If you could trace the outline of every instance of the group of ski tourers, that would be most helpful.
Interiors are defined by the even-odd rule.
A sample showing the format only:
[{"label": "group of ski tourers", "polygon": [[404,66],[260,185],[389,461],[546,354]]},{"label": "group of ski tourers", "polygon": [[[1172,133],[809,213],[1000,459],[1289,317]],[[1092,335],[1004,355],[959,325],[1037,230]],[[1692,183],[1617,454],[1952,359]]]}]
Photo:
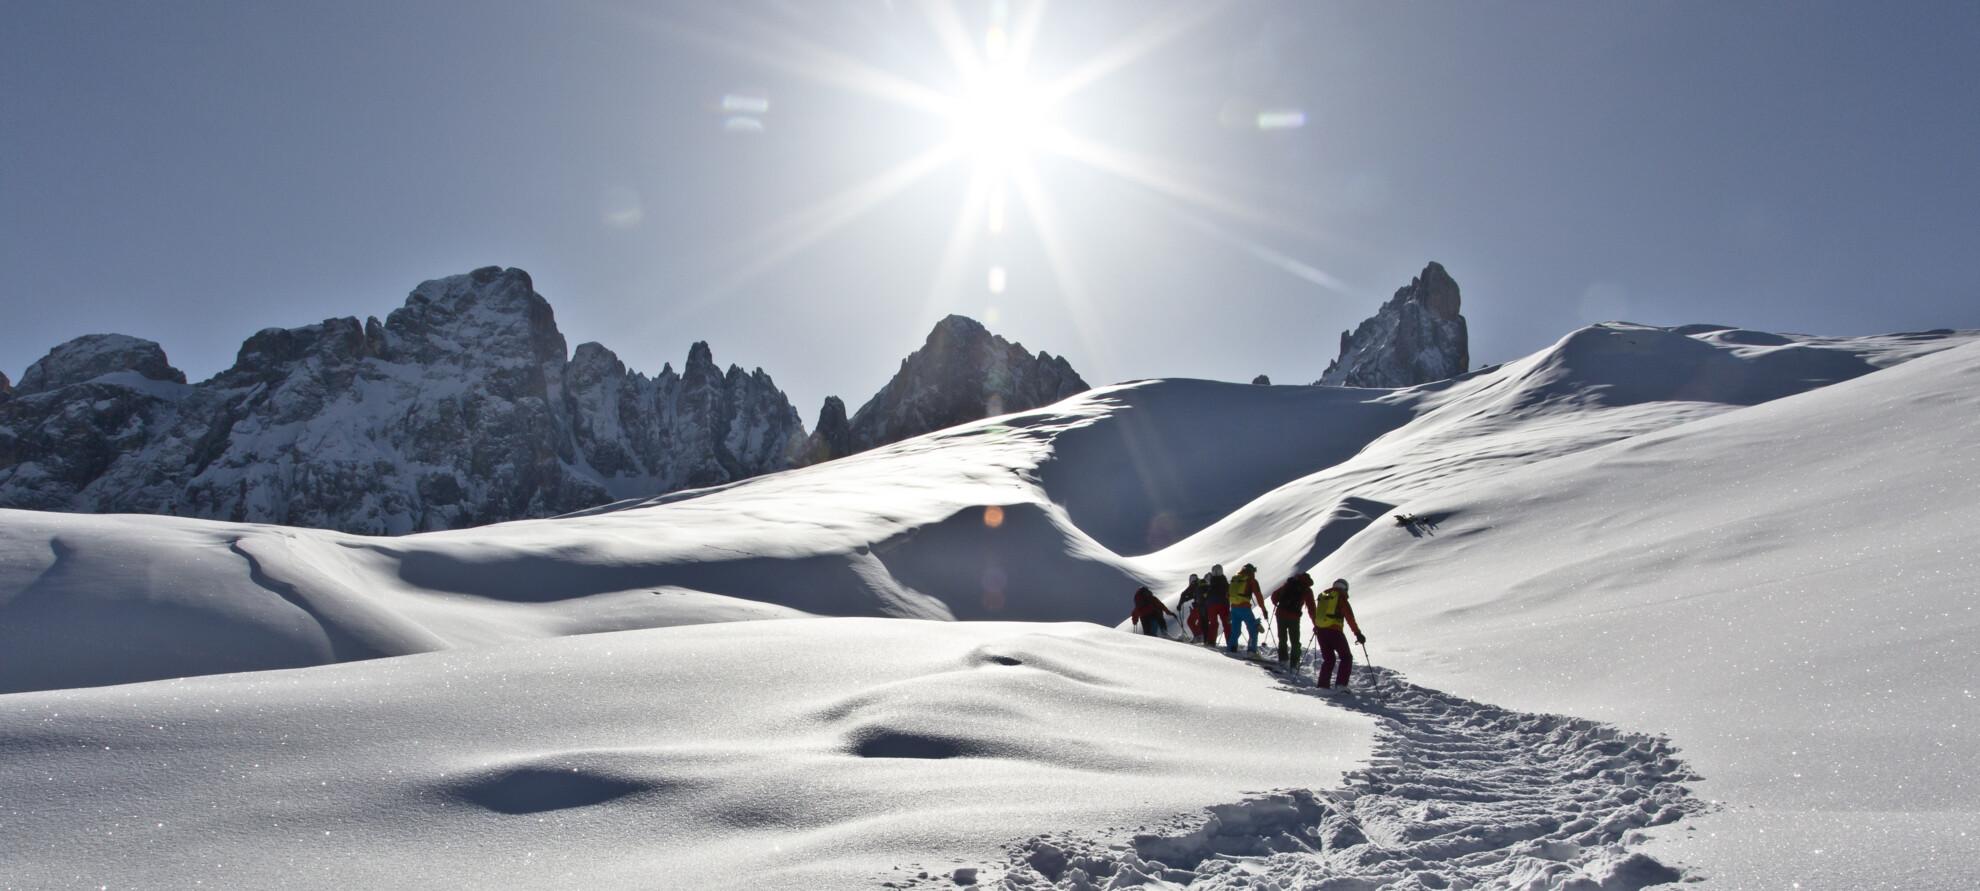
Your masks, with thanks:
[{"label": "group of ski tourers", "polygon": [[[1268,600],[1261,593],[1254,566],[1246,563],[1235,576],[1226,577],[1221,564],[1212,567],[1207,577],[1192,574],[1175,610],[1171,610],[1145,586],[1137,589],[1130,621],[1139,623],[1144,635],[1168,637],[1167,617],[1179,616],[1195,642],[1215,648],[1221,631],[1227,653],[1236,654],[1239,629],[1248,631],[1247,656],[1260,659],[1258,640],[1262,628],[1262,609]],[[1366,642],[1348,602],[1348,580],[1338,578],[1330,587],[1316,594],[1312,577],[1304,571],[1284,581],[1268,597],[1277,626],[1277,658],[1287,672],[1298,672],[1302,652],[1299,620],[1302,610],[1311,618],[1314,639],[1322,656],[1316,684],[1323,690],[1347,690],[1353,662],[1345,633],[1351,629],[1356,643]]]}]

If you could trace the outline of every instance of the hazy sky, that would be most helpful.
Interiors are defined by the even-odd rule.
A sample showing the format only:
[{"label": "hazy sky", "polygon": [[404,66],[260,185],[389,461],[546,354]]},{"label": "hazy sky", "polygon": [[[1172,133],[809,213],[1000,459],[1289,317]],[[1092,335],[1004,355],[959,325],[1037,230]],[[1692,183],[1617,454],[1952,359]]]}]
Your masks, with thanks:
[{"label": "hazy sky", "polygon": [[1032,349],[1064,354],[1091,384],[1158,375],[1303,383],[1317,378],[1349,329],[1434,258],[1461,283],[1476,364],[1517,358],[1590,321],[1717,322],[1779,331],[1848,334],[1980,325],[1970,269],[1980,235],[1979,3],[1209,2],[845,0],[671,4],[615,2],[8,2],[0,3],[0,369],[12,378],[59,341],[111,330],[157,340],[194,381],[223,369],[255,329],[390,312],[419,281],[493,264],[528,269],[571,344],[597,339],[649,375],[708,339],[718,362],[768,370],[811,423],[825,394],[863,403],[946,312],[962,312]]}]

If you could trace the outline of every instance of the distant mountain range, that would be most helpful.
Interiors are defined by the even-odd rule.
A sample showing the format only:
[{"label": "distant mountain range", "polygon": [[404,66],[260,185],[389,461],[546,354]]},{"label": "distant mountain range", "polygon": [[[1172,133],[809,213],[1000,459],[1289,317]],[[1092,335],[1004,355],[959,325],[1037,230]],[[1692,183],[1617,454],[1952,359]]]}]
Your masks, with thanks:
[{"label": "distant mountain range", "polygon": [[583,343],[569,356],[550,307],[523,270],[490,267],[423,283],[384,321],[341,317],[296,329],[264,329],[243,343],[233,368],[191,385],[155,342],[119,334],[87,335],[61,345],[28,368],[16,386],[0,376],[0,507],[95,513],[144,513],[322,528],[365,534],[400,534],[556,515],[619,500],[716,485],[858,452],[951,425],[1049,404],[1089,388],[1062,357],[1028,353],[961,316],[945,317],[889,383],[848,419],[842,400],[829,397],[812,434],[766,372],[718,367],[706,342],[694,344],[680,373],[668,365],[654,378],[631,370],[599,343]]}]

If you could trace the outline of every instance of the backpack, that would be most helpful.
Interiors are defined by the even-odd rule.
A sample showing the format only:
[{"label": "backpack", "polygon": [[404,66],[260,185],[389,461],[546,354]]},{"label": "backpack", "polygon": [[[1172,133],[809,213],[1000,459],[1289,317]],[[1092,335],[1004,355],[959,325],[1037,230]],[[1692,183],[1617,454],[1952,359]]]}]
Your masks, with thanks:
[{"label": "backpack", "polygon": [[1290,579],[1273,591],[1271,599],[1277,613],[1297,615],[1302,603],[1302,596],[1308,590],[1295,579]]},{"label": "backpack", "polygon": [[1341,610],[1347,599],[1347,592],[1331,587],[1316,595],[1317,628],[1334,628],[1343,627],[1343,616]]}]

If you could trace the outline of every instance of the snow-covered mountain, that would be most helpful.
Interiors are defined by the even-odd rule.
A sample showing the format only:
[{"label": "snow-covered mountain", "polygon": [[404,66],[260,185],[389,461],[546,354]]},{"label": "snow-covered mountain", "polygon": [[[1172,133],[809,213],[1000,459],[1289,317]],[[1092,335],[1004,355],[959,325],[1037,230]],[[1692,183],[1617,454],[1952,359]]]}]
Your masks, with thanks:
[{"label": "snow-covered mountain", "polygon": [[845,456],[948,427],[1006,413],[1025,411],[1062,400],[1089,388],[1065,359],[1042,351],[1033,356],[1022,347],[993,334],[973,319],[951,314],[938,322],[921,347],[904,360],[897,374],[849,419],[841,400],[828,397],[806,451],[812,463]]},{"label": "snow-covered mountain", "polygon": [[695,344],[680,374],[667,367],[654,379],[628,371],[610,351],[595,343],[581,344],[569,359],[551,309],[522,270],[491,267],[421,284],[385,322],[340,317],[298,329],[264,329],[244,342],[234,367],[191,387],[155,343],[120,335],[89,335],[59,346],[33,365],[0,408],[0,505],[47,510],[148,513],[392,534],[553,515],[623,498],[727,482],[791,466],[805,433],[794,409],[766,374],[716,366],[706,344]]},{"label": "snow-covered mountain", "polygon": [[[1520,361],[1410,388],[1273,387],[1169,379],[1118,385],[820,464],[560,517],[390,538],[188,519],[0,511],[0,681],[0,815],[14,844],[0,850],[0,873],[21,884],[452,884],[581,887],[1385,888],[1633,889],[1683,879],[1701,888],[1970,888],[1980,881],[1968,672],[1980,567],[1970,556],[1980,503],[1964,495],[1980,471],[1980,331],[1835,338],[1613,324],[1583,329]],[[1331,699],[1203,649],[1116,632],[1136,584],[1173,595],[1209,563],[1256,563],[1269,586],[1296,570],[1351,578],[1370,653],[1354,699]]]},{"label": "snow-covered mountain", "polygon": [[1455,377],[1469,370],[1468,335],[1458,285],[1441,265],[1433,261],[1408,285],[1401,288],[1373,316],[1361,322],[1352,333],[1342,331],[1339,356],[1331,362],[1316,385],[1392,388],[1413,386]]}]

